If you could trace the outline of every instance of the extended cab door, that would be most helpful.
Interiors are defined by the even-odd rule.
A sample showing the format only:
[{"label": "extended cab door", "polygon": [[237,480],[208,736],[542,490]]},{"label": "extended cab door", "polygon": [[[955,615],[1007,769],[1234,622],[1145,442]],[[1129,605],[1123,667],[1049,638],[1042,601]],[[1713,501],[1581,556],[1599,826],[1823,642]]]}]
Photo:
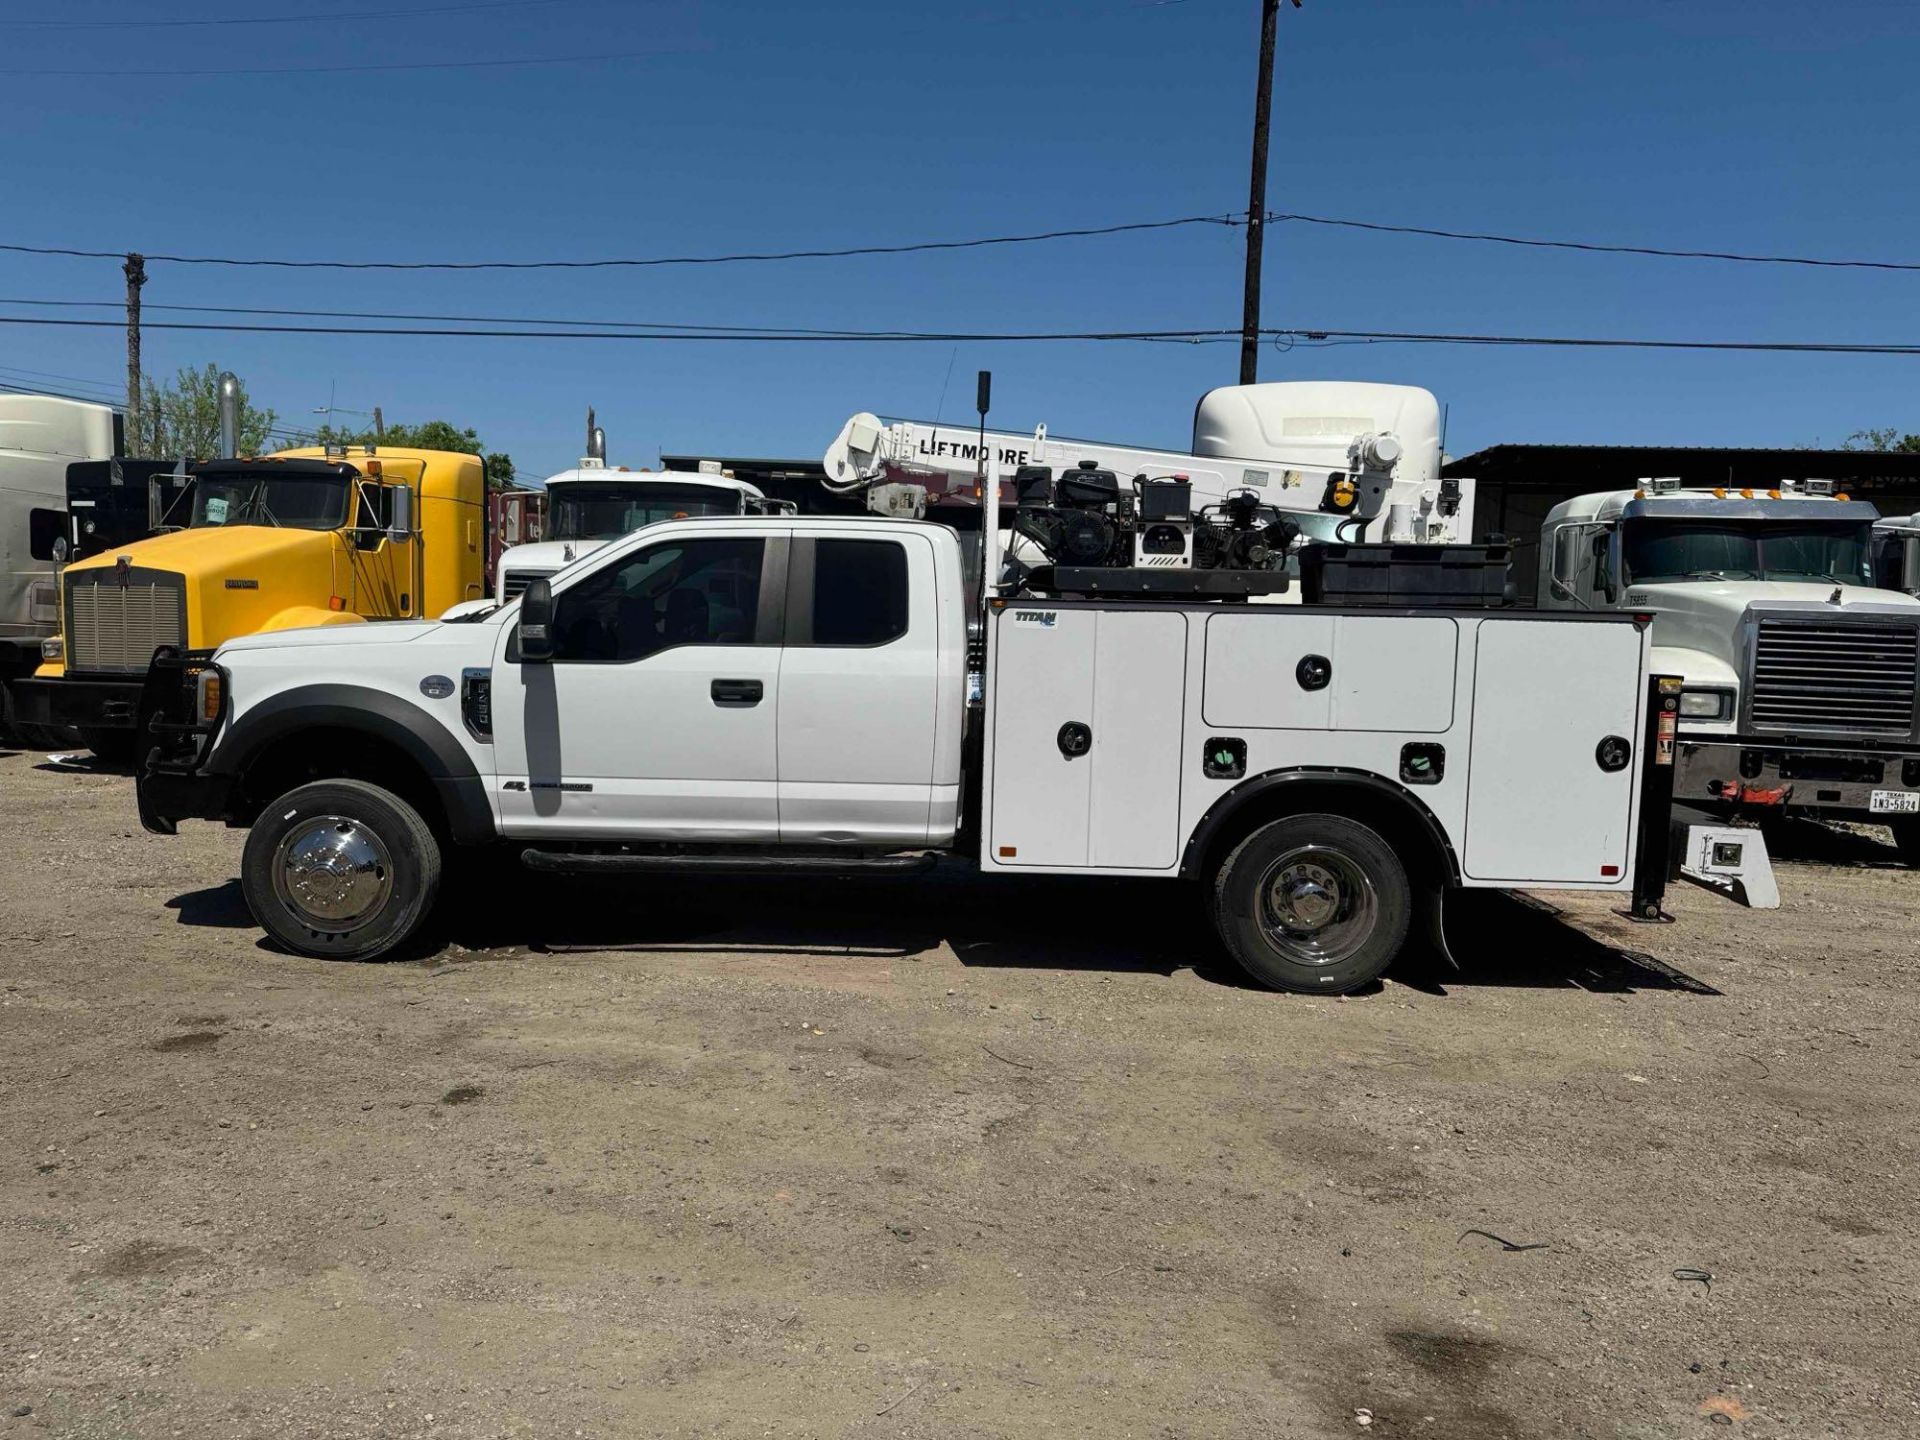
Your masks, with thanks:
[{"label": "extended cab door", "polygon": [[629,549],[555,588],[554,659],[539,664],[519,661],[515,626],[505,626],[492,682],[498,801],[505,834],[634,840],[771,842],[778,837],[775,724],[779,703],[779,609],[785,586],[786,539],[775,529],[729,524],[697,535],[668,535]]},{"label": "extended cab door", "polygon": [[878,529],[870,535],[796,532],[791,543],[779,692],[779,827],[781,840],[913,845],[926,843],[935,795],[935,763],[941,663],[933,540],[926,534]]}]

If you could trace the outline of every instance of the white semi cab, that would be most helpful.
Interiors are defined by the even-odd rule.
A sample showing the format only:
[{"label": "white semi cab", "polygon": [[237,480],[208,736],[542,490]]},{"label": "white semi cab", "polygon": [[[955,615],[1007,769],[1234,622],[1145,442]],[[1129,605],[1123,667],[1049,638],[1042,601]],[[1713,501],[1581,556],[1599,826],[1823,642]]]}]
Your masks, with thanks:
[{"label": "white semi cab", "polygon": [[[1379,975],[1416,925],[1437,933],[1441,894],[1453,887],[1545,887],[1619,893],[1657,907],[1668,827],[1661,724],[1678,700],[1649,682],[1647,630],[1627,614],[1259,607],[1197,598],[1147,602],[987,593],[981,667],[971,675],[961,545],[948,527],[893,519],[735,516],[662,522],[613,542],[491,612],[460,621],[279,632],[163,663],[144,720],[153,743],[138,783],[143,823],[162,834],[194,816],[249,827],[242,878],[252,912],[280,945],[311,956],[370,957],[408,940],[429,910],[449,850],[506,841],[535,869],[606,873],[916,869],[952,851],[991,875],[1099,875],[1200,883],[1218,936],[1252,976],[1282,989],[1343,993]],[[1739,836],[1719,856],[1737,869]]]},{"label": "white semi cab", "polygon": [[[43,395],[0,395],[0,687],[33,673],[41,662],[41,644],[59,629],[56,569],[68,552],[67,467],[78,461],[110,459],[116,452],[116,417],[111,407]],[[0,704],[0,720],[10,707]]]},{"label": "white semi cab", "polygon": [[[598,456],[588,456],[576,467],[550,476],[544,481],[547,503],[544,538],[534,543],[512,546],[502,552],[497,566],[495,599],[502,602],[516,598],[532,579],[552,576],[568,564],[633,531],[662,520],[765,512],[771,504],[757,486],[720,473],[634,470],[607,466]],[[470,604],[458,608],[456,615],[481,607]]]},{"label": "white semi cab", "polygon": [[1624,612],[1651,615],[1654,669],[1683,677],[1676,798],[1732,814],[1802,813],[1889,825],[1907,863],[1920,866],[1920,598],[1874,586],[1874,506],[1836,494],[1830,482],[1786,482],[1770,491],[1684,490],[1677,481],[1646,480],[1635,490],[1583,495],[1555,507],[1544,522],[1538,591],[1543,606],[1582,613]]}]

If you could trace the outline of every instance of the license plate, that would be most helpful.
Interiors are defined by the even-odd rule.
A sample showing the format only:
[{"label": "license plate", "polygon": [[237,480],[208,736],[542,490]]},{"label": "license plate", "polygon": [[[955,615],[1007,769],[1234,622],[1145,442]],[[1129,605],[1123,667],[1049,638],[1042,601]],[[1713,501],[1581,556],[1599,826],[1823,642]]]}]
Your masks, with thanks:
[{"label": "license plate", "polygon": [[1920,792],[1901,792],[1874,790],[1870,796],[1870,812],[1877,814],[1899,814],[1920,813]]}]

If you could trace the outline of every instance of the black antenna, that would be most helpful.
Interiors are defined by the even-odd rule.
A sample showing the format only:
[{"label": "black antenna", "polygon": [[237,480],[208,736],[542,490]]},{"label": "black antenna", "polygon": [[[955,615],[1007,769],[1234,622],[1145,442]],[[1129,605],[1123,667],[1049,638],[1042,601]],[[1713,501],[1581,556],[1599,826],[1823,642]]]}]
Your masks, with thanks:
[{"label": "black antenna", "polygon": [[[982,497],[983,503],[987,503],[984,488],[987,468],[986,463],[987,455],[985,437],[986,420],[990,407],[992,375],[989,370],[980,370],[977,375],[976,406],[979,418],[977,465],[977,493]],[[991,503],[998,505],[999,497],[996,493],[991,499]]]}]

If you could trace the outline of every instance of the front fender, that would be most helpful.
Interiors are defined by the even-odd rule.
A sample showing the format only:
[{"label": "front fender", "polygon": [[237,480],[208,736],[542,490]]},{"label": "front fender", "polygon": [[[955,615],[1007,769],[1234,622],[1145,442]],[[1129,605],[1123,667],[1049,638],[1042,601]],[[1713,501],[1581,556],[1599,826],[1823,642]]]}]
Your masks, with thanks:
[{"label": "front fender", "polygon": [[480,844],[497,838],[486,787],[471,758],[438,718],[413,703],[385,691],[347,684],[325,683],[297,687],[271,696],[234,717],[206,759],[205,773],[238,779],[271,742],[307,730],[353,730],[392,744],[419,766],[441,797],[453,838],[463,844]]}]

